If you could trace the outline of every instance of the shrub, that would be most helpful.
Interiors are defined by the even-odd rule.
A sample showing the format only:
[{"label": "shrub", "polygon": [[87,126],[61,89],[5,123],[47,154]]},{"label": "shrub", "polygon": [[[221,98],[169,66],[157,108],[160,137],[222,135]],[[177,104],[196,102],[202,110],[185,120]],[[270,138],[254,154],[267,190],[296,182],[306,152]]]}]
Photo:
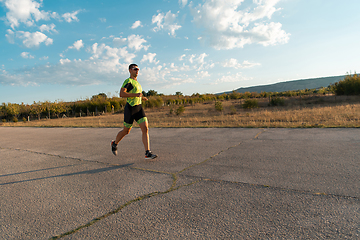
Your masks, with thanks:
[{"label": "shrub", "polygon": [[153,96],[157,96],[158,95],[157,91],[153,90],[149,90],[146,94],[145,96],[150,96],[148,97]]},{"label": "shrub", "polygon": [[231,99],[239,99],[240,98],[240,94],[238,92],[234,91],[232,91],[232,93],[227,96]]},{"label": "shrub", "polygon": [[27,120],[25,117],[24,118],[23,116],[22,120],[25,124]]},{"label": "shrub", "polygon": [[112,108],[111,104],[109,104],[111,103],[107,101],[105,104],[105,108],[106,112],[104,113],[108,112],[111,112]]},{"label": "shrub", "polygon": [[235,115],[237,112],[235,107],[233,106],[231,106],[230,109],[230,115]]},{"label": "shrub", "polygon": [[359,76],[356,74],[352,75],[348,75],[342,80],[332,85],[332,89],[335,94],[338,95],[360,95],[360,76]]},{"label": "shrub", "polygon": [[222,112],[220,111],[224,111],[223,110],[222,102],[218,101],[216,102],[215,103],[215,108],[216,110]]},{"label": "shrub", "polygon": [[144,102],[145,107],[150,108],[154,108],[154,107],[158,108],[162,106],[163,104],[163,99],[160,97],[156,97],[154,98],[155,97],[151,98],[147,101]]},{"label": "shrub", "polygon": [[242,105],[244,109],[247,109],[258,108],[258,101],[255,99],[248,99],[246,100],[245,101],[243,105]]},{"label": "shrub", "polygon": [[283,98],[276,97],[272,97],[274,98],[271,98],[270,105],[273,106],[284,106],[285,104],[285,102]]},{"label": "shrub", "polygon": [[120,103],[119,102],[115,100],[111,100],[110,103],[113,108],[114,106],[114,112],[116,112],[120,110]]},{"label": "shrub", "polygon": [[16,122],[14,123],[18,122],[18,118],[17,117],[13,117],[13,122]]},{"label": "shrub", "polygon": [[185,110],[184,106],[180,106],[176,111],[176,115],[178,115],[182,114]]}]

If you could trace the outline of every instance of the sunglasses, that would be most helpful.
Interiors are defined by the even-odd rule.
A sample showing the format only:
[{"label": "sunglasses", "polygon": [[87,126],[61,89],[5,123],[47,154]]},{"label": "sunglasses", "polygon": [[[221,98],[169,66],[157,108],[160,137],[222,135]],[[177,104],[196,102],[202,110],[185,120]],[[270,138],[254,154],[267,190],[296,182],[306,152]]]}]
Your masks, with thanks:
[{"label": "sunglasses", "polygon": [[139,68],[132,68],[132,70],[139,71]]}]

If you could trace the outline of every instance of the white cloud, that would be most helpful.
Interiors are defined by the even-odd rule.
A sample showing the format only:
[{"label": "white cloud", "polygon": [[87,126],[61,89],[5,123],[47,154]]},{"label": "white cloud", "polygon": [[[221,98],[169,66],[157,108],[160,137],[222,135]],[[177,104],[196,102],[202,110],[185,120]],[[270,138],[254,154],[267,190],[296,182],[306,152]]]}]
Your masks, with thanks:
[{"label": "white cloud", "polygon": [[[33,0],[1,0],[1,2],[4,2],[5,6],[8,10],[5,17],[6,21],[11,27],[13,30],[17,27],[22,23],[29,27],[30,26],[34,26],[36,21],[45,20],[50,20],[51,18],[61,20],[59,14],[55,12],[40,10],[44,0],[40,0],[40,2]],[[68,22],[74,21],[78,21],[76,16],[81,10],[70,13],[66,13],[61,16]],[[51,28],[52,24],[48,30],[45,25],[41,25],[41,31],[49,31],[51,30],[55,32],[54,28]]]},{"label": "white cloud", "polygon": [[57,33],[57,30],[55,30],[55,26],[56,28],[55,24],[51,23],[53,24],[48,25],[44,24],[39,27],[39,28],[41,32],[46,32],[44,31],[48,32],[52,32]]},{"label": "white cloud", "polygon": [[168,34],[172,36],[176,36],[175,31],[181,28],[181,26],[176,23],[174,23],[177,17],[177,14],[174,14],[170,11],[165,14],[163,13],[158,13],[158,14],[153,16],[152,19],[152,24],[156,24],[157,26],[153,28],[153,31],[157,32],[163,29],[169,31]]},{"label": "white cloud", "polygon": [[242,7],[243,0],[205,0],[203,5],[200,4],[195,7],[190,6],[194,21],[198,27],[204,29],[203,33],[199,36],[198,40],[207,42],[216,49],[226,49],[241,48],[247,44],[258,43],[264,46],[287,43],[290,35],[283,30],[281,23],[267,22],[275,12],[281,9],[274,6],[281,0],[270,0],[266,1],[260,0],[253,0],[254,7]]},{"label": "white cloud", "polygon": [[42,0],[41,3],[31,0],[4,0],[5,6],[9,11],[6,14],[6,18],[12,29],[15,29],[15,27],[18,27],[20,23],[24,23],[28,26],[32,26],[34,23],[34,19],[35,21],[44,20],[49,20],[51,15],[50,12],[46,12],[42,10],[40,11],[39,9],[42,4]]},{"label": "white cloud", "polygon": [[160,62],[155,59],[156,53],[149,53],[145,55],[144,54],[142,60],[140,62],[142,63],[148,61],[150,62],[148,63],[153,63],[157,64]]},{"label": "white cloud", "polygon": [[[210,62],[209,63],[205,61],[205,57],[207,57],[209,56],[205,53],[203,53],[199,55],[194,54],[188,55],[188,56],[184,54],[179,58],[180,61],[184,61],[186,59],[191,65],[191,67],[184,65],[182,66],[185,67],[181,70],[185,70],[188,71],[188,70],[193,69],[193,70],[195,69],[198,71],[200,71],[204,69],[209,69],[214,67],[214,64]],[[185,69],[189,69],[187,70]]]},{"label": "white cloud", "polygon": [[[91,56],[88,60],[71,60],[67,58],[62,54],[58,64],[52,65],[48,63],[44,65],[39,65],[29,69],[18,69],[12,74],[5,71],[0,72],[0,80],[1,84],[27,85],[32,84],[42,85],[46,83],[72,85],[88,85],[110,83],[119,84],[119,79],[124,79],[128,77],[128,64],[133,62],[136,55],[128,51],[128,47],[116,48],[104,44],[94,43],[88,50]],[[151,68],[147,67],[141,67],[140,78],[145,89],[150,83],[153,89],[163,89],[188,83],[193,83],[198,79],[209,76],[207,70],[196,71],[203,60],[205,55],[194,55],[193,64],[189,65],[176,66],[174,63],[168,64],[157,65]],[[155,53],[148,53],[142,57],[144,63],[148,62],[158,64]]]},{"label": "white cloud", "polygon": [[196,74],[196,78],[200,79],[201,78],[206,78],[211,76],[208,71],[198,71]]},{"label": "white cloud", "polygon": [[60,61],[59,61],[62,65],[66,63],[70,63],[72,61],[68,59],[60,59]]},{"label": "white cloud", "polygon": [[[129,76],[128,69],[128,64],[134,61],[127,62],[126,56],[131,55],[131,53],[127,52],[127,47],[121,48],[113,48],[104,44],[94,44],[91,48],[90,53],[93,57],[87,60],[72,60],[62,57],[57,64],[53,65],[49,63],[42,65],[38,65],[30,69],[19,69],[11,73],[7,72],[4,68],[0,73],[0,84],[9,85],[28,85],[57,84],[76,86],[103,84],[114,84],[118,85]],[[151,67],[141,67],[139,78],[144,89],[158,89],[158,91],[175,87],[178,92],[178,85],[193,84],[203,79],[211,77],[211,74],[206,70],[197,71],[196,61],[201,55],[195,55],[194,64],[189,66],[184,64],[177,66],[173,63],[158,65]],[[153,55],[147,54],[150,60]],[[152,61],[157,61],[154,56]]]},{"label": "white cloud", "polygon": [[242,69],[246,68],[250,68],[255,66],[262,65],[259,63],[252,63],[246,60],[244,60],[242,64],[240,63],[238,63],[237,59],[231,58],[222,63],[222,66],[225,67],[233,68],[237,69],[242,68]]},{"label": "white cloud", "polygon": [[186,54],[184,54],[179,57],[179,61],[183,61],[186,56]]},{"label": "white cloud", "polygon": [[121,64],[117,64],[117,71],[109,71],[109,69],[103,69],[107,66],[101,62],[85,60],[87,61],[77,60],[61,59],[58,64],[51,65],[49,64],[36,66],[29,69],[20,69],[14,73],[10,73],[6,71],[0,71],[0,84],[9,85],[20,85],[25,86],[29,85],[54,84],[73,85],[77,86],[92,85],[103,83],[109,83],[118,84],[120,79],[124,79],[128,77],[128,71],[126,71],[127,65]]},{"label": "white cloud", "polygon": [[190,63],[193,63],[194,62],[193,58],[194,59],[196,55],[195,54],[191,54],[193,55],[190,55],[189,60]]},{"label": "white cloud", "polygon": [[128,43],[128,47],[131,49],[135,49],[135,51],[141,51],[139,50],[144,49],[146,52],[150,46],[151,45],[142,45],[147,42],[147,41],[140,36],[138,35],[131,35],[127,37]]},{"label": "white cloud", "polygon": [[127,42],[127,38],[121,38],[123,37],[118,38],[116,37],[114,38],[113,39],[113,44],[117,46],[121,46],[126,44]]},{"label": "white cloud", "polygon": [[272,22],[268,24],[258,23],[256,23],[254,28],[249,31],[253,35],[253,39],[264,46],[274,45],[278,43],[283,44],[288,42],[289,40],[289,35],[285,31],[281,29],[282,25],[281,23],[276,23]]},{"label": "white cloud", "polygon": [[215,81],[216,82],[211,83],[211,85],[216,85],[224,83],[233,83],[243,81],[247,81],[253,79],[248,77],[243,76],[241,72],[230,75],[224,76],[223,76]]},{"label": "white cloud", "polygon": [[30,55],[30,53],[28,52],[23,52],[19,55],[22,55],[20,56],[26,59],[34,59],[34,56]]},{"label": "white cloud", "polygon": [[104,23],[107,21],[106,18],[99,18],[100,21]]},{"label": "white cloud", "polygon": [[142,80],[143,89],[147,84],[151,84],[152,87],[158,89],[164,89],[183,84],[188,83],[195,83],[195,80],[187,75],[180,71],[178,67],[175,67],[172,63],[169,68],[165,65],[158,65],[154,67],[150,68],[146,67],[141,69],[140,76]]},{"label": "white cloud", "polygon": [[113,48],[104,44],[98,45],[98,43],[96,43],[92,45],[91,52],[93,54],[91,58],[89,59],[99,61],[106,65],[105,67],[108,66],[110,67],[112,71],[118,71],[113,67],[115,67],[120,64],[120,60],[124,61],[126,64],[129,63],[133,62],[133,60],[136,56],[136,55],[127,51],[127,47],[119,48]]},{"label": "white cloud", "polygon": [[204,58],[208,56],[206,53],[204,53],[200,54],[200,55],[197,59],[198,63],[203,64],[204,62]]},{"label": "white cloud", "polygon": [[142,27],[141,21],[135,21],[132,26],[131,29],[135,29],[139,27]]},{"label": "white cloud", "polygon": [[253,12],[245,12],[243,17],[242,18],[242,23],[248,24],[249,23],[257,20],[262,19],[266,17],[271,20],[271,16],[277,11],[281,10],[281,8],[276,9],[274,6],[281,0],[269,0],[265,1],[261,0],[256,0],[253,2],[259,6],[255,7]]},{"label": "white cloud", "polygon": [[75,49],[79,51],[84,45],[81,39],[77,41],[73,44],[74,45],[67,47],[70,49]]},{"label": "white cloud", "polygon": [[76,15],[81,11],[79,10],[77,11],[75,11],[71,13],[66,13],[61,16],[65,19],[65,21],[69,23],[73,21],[79,21],[79,20]]},{"label": "white cloud", "polygon": [[15,42],[15,34],[12,30],[8,29],[7,31],[7,35],[6,33],[5,35],[9,43],[14,44]]},{"label": "white cloud", "polygon": [[187,4],[187,0],[179,0],[179,5],[180,3],[181,7],[185,7]]},{"label": "white cloud", "polygon": [[38,31],[33,33],[21,31],[17,31],[16,33],[16,37],[21,39],[25,39],[23,41],[23,43],[27,48],[38,47],[41,43],[45,43],[47,46],[52,44],[53,43],[53,39],[49,38],[44,34]]}]

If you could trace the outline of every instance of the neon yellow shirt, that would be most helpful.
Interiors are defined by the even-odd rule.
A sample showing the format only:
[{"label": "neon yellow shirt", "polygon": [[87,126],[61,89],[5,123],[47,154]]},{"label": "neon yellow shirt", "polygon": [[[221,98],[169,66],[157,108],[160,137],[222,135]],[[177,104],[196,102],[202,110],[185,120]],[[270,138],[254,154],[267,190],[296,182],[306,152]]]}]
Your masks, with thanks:
[{"label": "neon yellow shirt", "polygon": [[[125,80],[121,88],[125,88],[127,91],[127,93],[142,93],[142,88],[139,82],[131,78],[129,78]],[[140,105],[142,102],[142,98],[140,97],[130,97],[128,98],[127,99],[127,103],[128,103],[132,106]]]}]

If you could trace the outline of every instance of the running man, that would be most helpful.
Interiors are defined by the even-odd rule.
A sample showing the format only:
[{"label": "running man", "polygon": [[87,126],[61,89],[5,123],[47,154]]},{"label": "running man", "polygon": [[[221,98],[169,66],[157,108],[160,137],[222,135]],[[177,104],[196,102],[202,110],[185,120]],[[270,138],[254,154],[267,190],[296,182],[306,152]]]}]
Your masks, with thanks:
[{"label": "running man", "polygon": [[120,90],[120,97],[127,98],[127,102],[124,111],[124,128],[117,135],[115,141],[111,141],[111,146],[113,154],[117,156],[117,146],[120,141],[128,134],[132,128],[134,120],[138,123],[141,129],[142,133],[142,140],[144,145],[145,151],[145,159],[153,159],[158,156],[154,154],[150,151],[150,144],[148,130],[148,122],[144,111],[141,104],[143,99],[144,101],[149,100],[142,95],[142,88],[140,84],[137,80],[139,69],[136,64],[130,64],[129,67],[130,77],[125,80]]}]

